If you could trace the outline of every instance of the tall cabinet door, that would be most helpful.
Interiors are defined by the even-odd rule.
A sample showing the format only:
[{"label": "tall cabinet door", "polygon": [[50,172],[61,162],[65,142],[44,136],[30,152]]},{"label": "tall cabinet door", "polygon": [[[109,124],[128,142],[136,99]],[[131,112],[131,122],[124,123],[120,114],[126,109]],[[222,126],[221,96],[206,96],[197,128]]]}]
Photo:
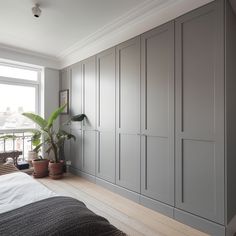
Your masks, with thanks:
[{"label": "tall cabinet door", "polygon": [[135,38],[121,44],[116,48],[117,78],[116,77],[117,85],[117,133],[116,148],[117,152],[116,161],[116,183],[121,186],[136,192],[140,192],[140,37]]},{"label": "tall cabinet door", "polygon": [[89,174],[95,175],[95,159],[96,137],[96,129],[95,131],[96,123],[95,125],[96,109],[95,111],[96,105],[95,101],[96,95],[96,76],[95,69],[96,71],[95,62],[95,56],[94,56],[87,59],[82,62],[82,78],[83,90],[82,95],[83,93],[82,109],[83,113],[88,117],[83,121],[82,133],[83,141],[82,151],[83,149],[82,168],[83,171]]},{"label": "tall cabinet door", "polygon": [[82,134],[82,130],[78,129],[73,129],[72,127],[71,131],[71,135],[72,133],[76,138],[76,140],[71,139],[70,142],[70,156],[69,160],[71,161],[71,167],[77,170],[81,170],[82,168],[82,155],[83,151],[82,149],[83,141]]},{"label": "tall cabinet door", "polygon": [[95,130],[95,125],[96,119],[95,121],[96,112],[95,108],[96,106],[95,102],[96,96],[96,76],[95,69],[96,71],[95,62],[95,56],[94,56],[87,59],[82,62],[82,73],[83,93],[83,102],[82,100],[83,113],[86,114],[87,118],[83,121],[83,125],[86,130]]},{"label": "tall cabinet door", "polygon": [[176,22],[176,129],[176,207],[219,223],[224,223],[224,74],[223,61],[224,56],[223,41],[223,8],[218,8],[218,4],[224,1],[215,1],[211,4],[203,7],[181,17]]},{"label": "tall cabinet door", "polygon": [[115,104],[115,48],[111,48],[97,55],[97,105],[97,142],[96,171],[96,175],[101,178],[110,182],[115,183]]},{"label": "tall cabinet door", "polygon": [[[82,113],[82,67],[81,63],[78,63],[70,67],[70,89],[71,93],[70,100],[70,115],[73,116]],[[73,168],[81,170],[82,166],[82,137],[81,122],[71,122],[70,129],[71,127],[71,132],[76,138],[76,140],[71,139],[70,142],[71,155],[70,160],[71,158],[71,164]]]},{"label": "tall cabinet door", "polygon": [[141,152],[141,192],[142,194],[152,198],[169,204],[174,205],[174,22],[170,22],[144,34],[141,38],[141,53],[142,57],[141,61],[142,83],[141,116],[141,141],[142,145]]}]

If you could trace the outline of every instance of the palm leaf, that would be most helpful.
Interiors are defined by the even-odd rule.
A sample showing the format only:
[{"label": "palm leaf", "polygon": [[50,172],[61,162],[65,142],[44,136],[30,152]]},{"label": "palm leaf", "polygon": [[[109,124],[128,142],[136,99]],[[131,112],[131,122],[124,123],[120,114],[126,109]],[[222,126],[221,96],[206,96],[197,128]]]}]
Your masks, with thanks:
[{"label": "palm leaf", "polygon": [[66,140],[67,139],[72,139],[70,138],[74,139],[75,142],[76,138],[74,135],[73,135],[63,130],[59,130],[58,134],[58,138],[59,140],[60,136],[64,136]]},{"label": "palm leaf", "polygon": [[4,136],[0,136],[0,140],[14,139],[19,138],[17,136],[13,135],[2,135]]},{"label": "palm leaf", "polygon": [[43,146],[44,142],[43,143],[39,143],[33,150],[33,151],[38,152],[41,147]]},{"label": "palm leaf", "polygon": [[31,139],[33,147],[34,146],[36,146],[40,144],[41,140],[41,132],[37,132],[35,133],[34,133]]},{"label": "palm leaf", "polygon": [[54,111],[48,119],[47,123],[47,127],[50,128],[52,128],[50,127],[54,124],[52,123],[57,119],[60,114],[61,113],[63,112],[67,104],[64,105],[60,107],[55,111]]},{"label": "palm leaf", "polygon": [[35,123],[38,124],[43,130],[47,125],[47,121],[40,116],[32,113],[22,113],[22,115],[23,115],[31,120]]}]

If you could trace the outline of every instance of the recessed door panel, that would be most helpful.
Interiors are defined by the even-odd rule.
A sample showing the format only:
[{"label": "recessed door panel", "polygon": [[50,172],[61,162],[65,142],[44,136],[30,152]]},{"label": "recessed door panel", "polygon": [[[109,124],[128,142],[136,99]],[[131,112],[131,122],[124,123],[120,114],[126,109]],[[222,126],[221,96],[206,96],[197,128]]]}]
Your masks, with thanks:
[{"label": "recessed door panel", "polygon": [[87,173],[93,175],[95,175],[95,158],[96,140],[96,131],[84,130],[83,131],[83,151],[82,166],[82,170]]},{"label": "recessed door panel", "polygon": [[214,12],[210,12],[200,16],[191,20],[182,23],[182,45],[182,61],[183,65],[182,72],[182,90],[183,102],[182,106],[183,131],[189,132],[199,136],[205,135],[212,136],[214,133],[214,81],[215,78],[214,69],[215,46],[213,42],[215,37],[214,18]]},{"label": "recessed door panel", "polygon": [[117,128],[123,130],[127,132],[136,132],[140,130],[140,38],[138,37],[117,46],[117,50],[116,54],[117,58],[117,117]]},{"label": "recessed door panel", "polygon": [[204,213],[204,215],[208,217],[214,214],[216,203],[215,193],[217,195],[216,189],[217,183],[215,177],[218,173],[216,172],[215,165],[215,142],[209,142],[193,140],[182,140],[182,197],[181,202],[184,202],[185,204],[193,213],[200,214]]},{"label": "recessed door panel", "polygon": [[95,68],[96,70],[95,63],[95,56],[94,56],[82,62],[82,69],[83,97],[83,112],[87,117],[83,122],[85,129],[95,130],[95,125],[96,109],[95,111],[96,103],[96,79]]},{"label": "recessed door panel", "polygon": [[71,132],[76,138],[75,142],[72,138],[70,141],[70,156],[65,159],[71,161],[71,165],[72,167],[77,169],[80,170],[82,169],[82,146],[83,140],[82,135],[82,131],[77,129],[71,129]]},{"label": "recessed door panel", "polygon": [[146,136],[142,138],[142,160],[141,164],[142,166],[142,190],[141,192],[142,194],[152,198],[169,204],[173,204],[173,183],[173,169],[172,158],[170,155],[169,147],[168,138],[162,138],[153,136]]},{"label": "recessed door panel", "polygon": [[106,180],[113,183],[115,182],[115,132],[113,131],[98,131],[97,134],[97,175],[98,177]]},{"label": "recessed door panel", "polygon": [[154,133],[157,133],[161,136],[168,136],[169,126],[169,87],[171,76],[173,69],[173,58],[170,57],[173,55],[173,39],[170,39],[171,34],[167,31],[170,29],[163,29],[163,31],[159,31],[152,35],[147,35],[143,40],[145,41],[142,46],[145,47],[145,52],[146,56],[145,60],[146,68],[145,66],[146,75],[144,79],[145,95],[145,120],[146,121],[144,125],[147,130]]},{"label": "recessed door panel", "polygon": [[98,129],[106,130],[111,131],[111,130],[115,130],[115,50],[116,49],[112,48],[98,55],[97,56],[97,125]]},{"label": "recessed door panel", "polygon": [[128,134],[119,134],[118,138],[117,139],[117,184],[128,189],[136,192],[140,192],[140,136],[136,135]]}]

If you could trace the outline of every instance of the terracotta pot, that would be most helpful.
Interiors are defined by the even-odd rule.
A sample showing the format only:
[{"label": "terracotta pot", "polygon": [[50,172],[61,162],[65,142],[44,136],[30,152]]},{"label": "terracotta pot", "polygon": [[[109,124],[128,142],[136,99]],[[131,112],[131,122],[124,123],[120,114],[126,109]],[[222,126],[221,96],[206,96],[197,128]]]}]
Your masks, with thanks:
[{"label": "terracotta pot", "polygon": [[43,159],[34,159],[36,160],[32,160],[32,164],[34,168],[34,171],[33,176],[36,178],[42,178],[48,176],[48,166],[49,160]]},{"label": "terracotta pot", "polygon": [[49,163],[49,176],[53,179],[59,179],[63,177],[63,163],[59,162],[60,163],[50,162]]}]

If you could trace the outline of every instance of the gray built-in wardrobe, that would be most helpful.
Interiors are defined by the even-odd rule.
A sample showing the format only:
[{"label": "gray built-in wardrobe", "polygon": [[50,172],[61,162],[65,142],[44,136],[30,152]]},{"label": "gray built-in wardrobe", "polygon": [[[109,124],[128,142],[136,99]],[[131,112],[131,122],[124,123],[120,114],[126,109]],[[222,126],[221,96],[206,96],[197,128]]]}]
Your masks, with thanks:
[{"label": "gray built-in wardrobe", "polygon": [[[236,17],[228,1],[216,0],[211,3],[114,47],[73,65],[61,71],[61,89],[70,89],[70,115],[86,114],[87,119],[81,123],[73,122],[66,127],[78,138],[66,146],[66,159],[71,161],[71,171],[127,197],[141,204],[212,235],[230,235],[232,220],[236,213],[236,50]],[[68,117],[62,116],[61,121],[65,121]]]}]

